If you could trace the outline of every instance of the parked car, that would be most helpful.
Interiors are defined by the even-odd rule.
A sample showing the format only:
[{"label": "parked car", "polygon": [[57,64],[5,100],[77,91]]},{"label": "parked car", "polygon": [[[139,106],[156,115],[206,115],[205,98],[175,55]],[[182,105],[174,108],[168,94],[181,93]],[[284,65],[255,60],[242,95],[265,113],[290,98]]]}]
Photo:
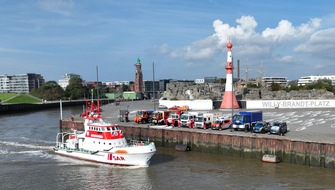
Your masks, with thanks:
[{"label": "parked car", "polygon": [[181,107],[176,105],[174,106],[169,108],[168,110],[179,110],[180,108]]},{"label": "parked car", "polygon": [[161,109],[168,109],[167,106],[160,104],[158,108]]},{"label": "parked car", "polygon": [[189,110],[189,106],[188,105],[184,105],[179,108],[181,111],[188,111]]},{"label": "parked car", "polygon": [[257,122],[253,127],[252,131],[256,133],[265,133],[270,131],[270,123],[268,122],[260,121],[262,122]]},{"label": "parked car", "polygon": [[216,130],[229,129],[231,124],[232,123],[230,118],[223,118],[221,119],[222,118],[218,119],[214,122],[211,124],[211,128],[212,130]]},{"label": "parked car", "polygon": [[268,133],[271,134],[277,134],[283,136],[286,132],[287,134],[287,123],[285,122],[281,122],[275,121],[277,122],[273,122],[270,127],[270,129]]}]

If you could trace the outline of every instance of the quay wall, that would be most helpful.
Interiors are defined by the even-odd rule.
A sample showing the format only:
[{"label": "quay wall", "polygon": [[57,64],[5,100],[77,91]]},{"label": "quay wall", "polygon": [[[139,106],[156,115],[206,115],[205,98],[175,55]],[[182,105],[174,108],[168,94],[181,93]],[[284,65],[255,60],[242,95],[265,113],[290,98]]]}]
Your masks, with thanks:
[{"label": "quay wall", "polygon": [[[0,114],[9,114],[21,112],[37,111],[49,109],[60,108],[60,102],[58,101],[54,101],[52,102],[47,102],[36,104],[26,104],[28,103],[22,104],[0,104]],[[81,106],[86,104],[86,100],[74,100],[70,101],[62,101],[62,106],[65,107],[77,106]],[[114,100],[100,100],[100,101],[102,105],[114,102]]]},{"label": "quay wall", "polygon": [[[130,126],[120,125],[120,128],[125,132],[127,140],[150,140],[155,142],[157,146],[173,148],[177,145],[182,144],[186,145],[193,151],[242,157],[261,159],[264,154],[272,154],[277,156],[282,162],[319,167],[331,168],[335,168],[335,144],[331,143],[325,143],[294,140],[283,137],[281,138],[275,138],[259,136],[243,136],[237,132],[230,134],[214,133],[210,133],[205,130],[194,130],[190,131],[184,128],[178,129],[164,129],[139,126]],[[73,124],[78,130],[83,129],[83,122],[73,122],[69,120],[60,120],[60,130],[69,130]]]}]

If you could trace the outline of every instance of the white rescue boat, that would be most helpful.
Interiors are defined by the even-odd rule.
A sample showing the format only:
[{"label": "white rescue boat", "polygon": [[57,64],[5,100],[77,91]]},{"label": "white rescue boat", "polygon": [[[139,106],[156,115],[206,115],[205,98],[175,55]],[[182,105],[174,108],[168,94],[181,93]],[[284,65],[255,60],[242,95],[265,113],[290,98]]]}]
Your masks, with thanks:
[{"label": "white rescue boat", "polygon": [[[90,110],[87,109],[83,115],[84,121],[84,131],[78,131],[72,128],[72,132],[62,132],[57,134],[56,141],[56,146],[54,147],[55,153],[65,156],[88,161],[109,164],[127,166],[141,166],[145,167],[149,166],[150,161],[156,150],[155,144],[153,142],[145,141],[135,141],[127,142],[123,133],[119,128],[117,124],[113,124],[104,122],[100,114],[100,109]],[[90,106],[88,101],[86,104],[86,108],[91,107],[91,108],[95,107],[93,100]],[[98,102],[98,107],[100,107]]]}]

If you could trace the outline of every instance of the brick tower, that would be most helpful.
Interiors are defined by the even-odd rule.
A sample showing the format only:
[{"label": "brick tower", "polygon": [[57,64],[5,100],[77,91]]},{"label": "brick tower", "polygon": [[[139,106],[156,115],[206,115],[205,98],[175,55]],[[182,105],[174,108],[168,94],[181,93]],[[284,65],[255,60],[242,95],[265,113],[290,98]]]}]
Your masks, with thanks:
[{"label": "brick tower", "polygon": [[136,62],[135,67],[136,67],[135,76],[134,91],[136,92],[140,92],[140,93],[142,92],[143,84],[143,76],[141,68],[141,62],[139,58],[137,60],[137,64]]}]

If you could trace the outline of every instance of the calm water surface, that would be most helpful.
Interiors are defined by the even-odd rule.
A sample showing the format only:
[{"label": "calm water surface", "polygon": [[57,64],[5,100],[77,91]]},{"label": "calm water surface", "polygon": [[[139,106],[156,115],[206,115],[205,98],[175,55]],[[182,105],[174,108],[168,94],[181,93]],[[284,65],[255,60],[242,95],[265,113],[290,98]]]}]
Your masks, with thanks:
[{"label": "calm water surface", "polygon": [[[328,169],[281,163],[277,164],[262,163],[260,160],[194,152],[178,152],[172,149],[157,147],[158,151],[152,159],[151,165],[147,168],[121,167],[85,162],[59,156],[54,154],[52,150],[55,143],[55,136],[59,129],[59,109],[30,113],[24,113],[0,116],[0,190],[13,189],[88,189],[157,189],[161,190],[170,189],[294,189],[335,189],[335,169]],[[63,115],[66,116],[79,114],[82,108],[65,108]]]}]

